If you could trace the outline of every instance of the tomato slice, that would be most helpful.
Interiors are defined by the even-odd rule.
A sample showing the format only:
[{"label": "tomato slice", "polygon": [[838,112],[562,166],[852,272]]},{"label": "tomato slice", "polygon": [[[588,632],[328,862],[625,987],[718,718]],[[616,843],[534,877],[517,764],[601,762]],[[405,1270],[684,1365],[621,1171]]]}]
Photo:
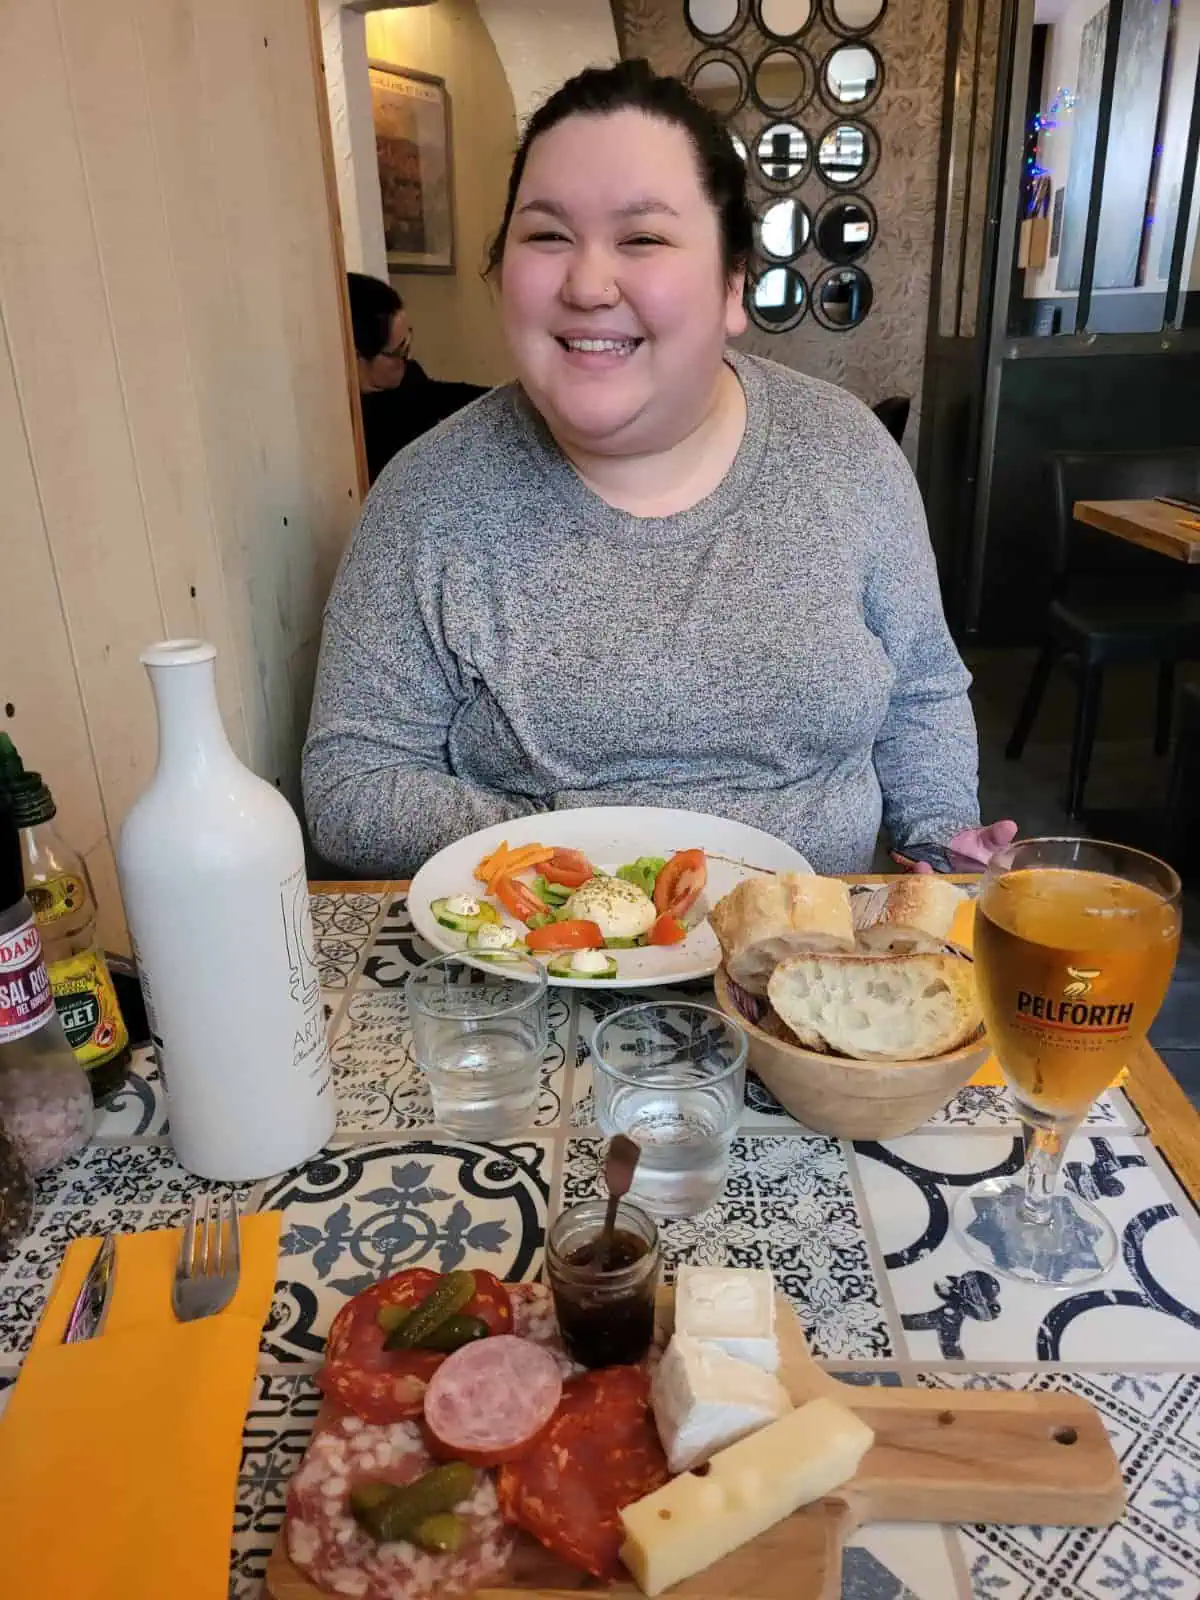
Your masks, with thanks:
[{"label": "tomato slice", "polygon": [[521,879],[504,876],[495,882],[492,891],[507,911],[518,920],[528,923],[533,916],[547,914],[550,909]]},{"label": "tomato slice", "polygon": [[595,876],[594,867],[580,851],[556,848],[550,860],[542,865],[540,870],[548,881],[575,889]]},{"label": "tomato slice", "polygon": [[687,929],[676,917],[669,913],[660,915],[647,936],[647,941],[650,946],[664,946],[678,944],[687,937]]},{"label": "tomato slice", "polygon": [[570,950],[604,948],[605,941],[599,926],[591,920],[574,919],[550,924],[531,930],[525,940],[530,950],[543,953]]},{"label": "tomato slice", "polygon": [[679,852],[662,868],[655,883],[653,900],[660,915],[668,913],[675,918],[682,918],[693,905],[705,885],[707,873],[706,860],[703,850],[693,849]]}]

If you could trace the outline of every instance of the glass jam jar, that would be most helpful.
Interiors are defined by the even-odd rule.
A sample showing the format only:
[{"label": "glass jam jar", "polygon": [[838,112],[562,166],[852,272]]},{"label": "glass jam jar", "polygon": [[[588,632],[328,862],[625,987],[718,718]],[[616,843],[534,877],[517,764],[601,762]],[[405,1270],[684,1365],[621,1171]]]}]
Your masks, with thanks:
[{"label": "glass jam jar", "polygon": [[651,1216],[628,1200],[619,1201],[611,1267],[601,1268],[594,1257],[607,1210],[607,1200],[599,1199],[580,1203],[561,1213],[551,1226],[547,1246],[547,1273],[565,1349],[571,1357],[590,1369],[638,1362],[647,1352],[653,1339],[656,1293],[660,1268],[660,1247],[657,1229]]}]

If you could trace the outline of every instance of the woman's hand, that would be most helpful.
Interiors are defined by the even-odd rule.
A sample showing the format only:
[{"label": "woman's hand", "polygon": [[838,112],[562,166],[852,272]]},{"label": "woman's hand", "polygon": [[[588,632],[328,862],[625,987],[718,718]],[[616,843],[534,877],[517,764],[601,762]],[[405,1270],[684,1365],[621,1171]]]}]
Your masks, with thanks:
[{"label": "woman's hand", "polygon": [[[1011,844],[1018,834],[1018,824],[1009,818],[984,827],[962,830],[948,842],[948,852],[985,867],[994,854]],[[915,868],[917,872],[931,873],[933,869],[927,862],[918,862]]]}]

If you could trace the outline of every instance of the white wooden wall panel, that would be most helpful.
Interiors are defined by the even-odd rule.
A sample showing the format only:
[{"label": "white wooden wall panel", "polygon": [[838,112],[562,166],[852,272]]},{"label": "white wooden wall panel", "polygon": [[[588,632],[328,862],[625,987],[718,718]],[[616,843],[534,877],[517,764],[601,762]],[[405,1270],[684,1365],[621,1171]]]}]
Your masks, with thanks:
[{"label": "white wooden wall panel", "polygon": [[0,350],[0,572],[21,598],[0,629],[0,720],[54,787],[67,834],[89,860],[105,903],[107,938],[122,942],[110,840],[154,765],[153,707],[137,655],[142,644],[165,635],[202,634],[218,644],[220,700],[232,740],[254,767],[294,796],[324,595],[357,510],[360,480],[347,364],[340,242],[330,207],[328,136],[310,0],[5,0],[0,7]]}]

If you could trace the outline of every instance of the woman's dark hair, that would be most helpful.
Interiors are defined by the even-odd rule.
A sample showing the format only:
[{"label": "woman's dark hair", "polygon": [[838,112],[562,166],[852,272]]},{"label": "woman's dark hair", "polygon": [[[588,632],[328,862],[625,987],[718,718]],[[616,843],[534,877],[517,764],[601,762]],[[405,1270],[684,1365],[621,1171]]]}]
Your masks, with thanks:
[{"label": "woman's dark hair", "polygon": [[396,312],[403,310],[403,302],[399,294],[386,282],[364,274],[349,272],[347,276],[354,343],[358,357],[370,361],[388,346],[392,320]]},{"label": "woman's dark hair", "polygon": [[719,216],[725,271],[730,275],[746,267],[753,241],[753,216],[747,196],[745,168],[723,123],[677,78],[656,74],[644,58],[625,60],[610,68],[588,68],[565,83],[538,108],[527,123],[512,163],[502,224],[490,246],[486,272],[491,275],[500,267],[517,194],[530,149],[536,139],[573,115],[601,116],[632,109],[685,130],[693,147],[704,192]]}]

